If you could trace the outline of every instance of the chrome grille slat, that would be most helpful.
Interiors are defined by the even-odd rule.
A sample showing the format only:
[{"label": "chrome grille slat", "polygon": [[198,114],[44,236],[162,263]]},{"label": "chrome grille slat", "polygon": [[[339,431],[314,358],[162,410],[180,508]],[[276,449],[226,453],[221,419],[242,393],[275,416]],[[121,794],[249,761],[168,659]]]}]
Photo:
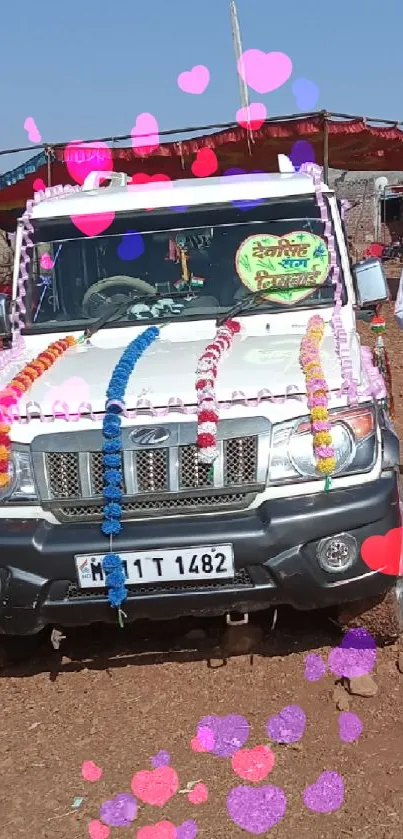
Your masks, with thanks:
[{"label": "chrome grille slat", "polygon": [[[241,420],[223,420],[218,426],[218,456],[213,466],[201,463],[198,458],[198,450],[194,442],[197,430],[195,424],[186,422],[167,423],[167,441],[157,445],[140,446],[131,436],[133,428],[127,427],[122,429],[123,500],[124,516],[134,518],[160,517],[194,511],[212,512],[218,509],[245,508],[264,486],[270,445],[271,431],[270,422],[260,416]],[[103,504],[102,431],[90,431],[58,433],[36,437],[31,444],[34,469],[41,500],[48,508],[53,509],[60,520],[96,521],[101,518]]]},{"label": "chrome grille slat", "polygon": [[224,446],[223,441],[218,440],[217,443],[218,452],[218,456],[214,463],[214,484],[215,488],[224,488]]},{"label": "chrome grille slat", "polygon": [[89,453],[81,452],[78,454],[79,472],[79,478],[81,490],[81,494],[83,498],[91,498],[93,494],[92,489],[92,480],[91,457]]},{"label": "chrome grille slat", "polygon": [[174,446],[170,447],[168,456],[169,460],[169,487],[171,492],[178,492],[180,487],[179,480],[179,451],[178,447]]},{"label": "chrome grille slat", "polygon": [[136,494],[138,490],[137,485],[137,480],[135,464],[135,457],[133,452],[125,450],[122,455],[123,466],[124,474],[124,480],[126,491],[128,495],[132,495]]}]

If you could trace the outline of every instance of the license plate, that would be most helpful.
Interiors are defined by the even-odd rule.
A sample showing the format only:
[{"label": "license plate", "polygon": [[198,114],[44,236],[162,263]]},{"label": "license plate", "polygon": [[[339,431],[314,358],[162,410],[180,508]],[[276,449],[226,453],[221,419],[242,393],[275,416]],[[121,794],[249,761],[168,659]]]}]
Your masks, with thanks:
[{"label": "license plate", "polygon": [[[226,545],[156,551],[120,552],[127,584],[154,584],[160,582],[193,581],[234,578],[233,546]],[[105,588],[105,577],[102,567],[103,554],[92,555],[77,555],[75,558],[78,580],[80,588]]]}]

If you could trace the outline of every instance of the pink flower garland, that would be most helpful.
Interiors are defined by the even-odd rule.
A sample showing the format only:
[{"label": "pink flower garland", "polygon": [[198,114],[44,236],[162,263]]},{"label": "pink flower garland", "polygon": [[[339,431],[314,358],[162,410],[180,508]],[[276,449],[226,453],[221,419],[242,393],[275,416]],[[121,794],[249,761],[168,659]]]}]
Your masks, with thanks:
[{"label": "pink flower garland", "polygon": [[330,263],[332,271],[332,280],[334,287],[334,297],[335,303],[332,316],[332,325],[335,341],[336,349],[340,363],[342,378],[342,385],[339,395],[346,393],[350,406],[358,403],[358,392],[357,383],[354,378],[353,366],[349,344],[346,332],[341,317],[343,286],[336,254],[336,246],[335,237],[332,231],[332,219],[322,191],[322,167],[307,162],[301,166],[300,171],[312,178],[314,184],[317,202],[324,227],[324,233],[330,257]]},{"label": "pink flower garland", "polygon": [[240,330],[240,324],[236,321],[228,320],[218,328],[213,341],[206,347],[197,364],[196,373],[197,414],[198,418],[196,443],[199,450],[199,461],[208,464],[212,464],[218,455],[217,442],[217,424],[219,420],[218,407],[215,390],[215,384],[218,368],[218,364],[224,352],[230,349],[234,337]]}]

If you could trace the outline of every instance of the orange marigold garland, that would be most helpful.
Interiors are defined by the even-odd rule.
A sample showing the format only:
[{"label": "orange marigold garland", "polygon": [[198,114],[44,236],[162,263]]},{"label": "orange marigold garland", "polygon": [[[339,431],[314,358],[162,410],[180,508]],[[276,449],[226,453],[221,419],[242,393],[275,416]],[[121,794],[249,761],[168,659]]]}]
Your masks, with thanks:
[{"label": "orange marigold garland", "polygon": [[0,488],[6,487],[10,482],[11,441],[10,436],[11,426],[9,422],[11,407],[17,404],[22,395],[27,392],[35,380],[41,376],[61,356],[71,347],[78,343],[77,339],[70,335],[51,344],[33,360],[26,365],[21,372],[16,375],[0,393]]}]

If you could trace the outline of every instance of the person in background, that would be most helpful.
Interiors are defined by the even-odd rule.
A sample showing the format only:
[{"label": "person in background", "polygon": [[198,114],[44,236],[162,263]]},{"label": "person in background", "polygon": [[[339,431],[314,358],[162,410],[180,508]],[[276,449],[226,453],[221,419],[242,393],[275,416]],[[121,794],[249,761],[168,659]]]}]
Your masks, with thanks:
[{"label": "person in background", "polygon": [[403,329],[403,269],[400,276],[400,277],[397,295],[395,303],[394,311],[395,319],[400,329]]}]

